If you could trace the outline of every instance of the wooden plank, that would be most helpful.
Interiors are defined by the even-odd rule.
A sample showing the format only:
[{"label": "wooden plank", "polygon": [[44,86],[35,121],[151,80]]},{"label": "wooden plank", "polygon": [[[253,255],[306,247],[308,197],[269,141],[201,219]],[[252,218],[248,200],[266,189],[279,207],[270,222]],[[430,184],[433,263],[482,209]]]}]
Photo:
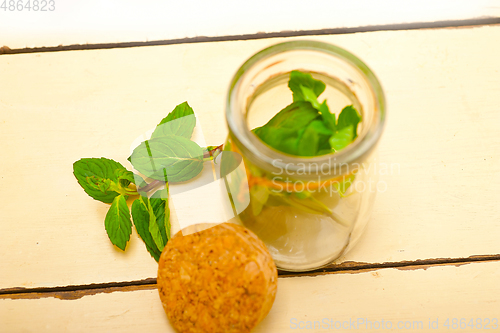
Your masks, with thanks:
[{"label": "wooden plank", "polygon": [[[106,235],[103,224],[107,206],[91,199],[82,191],[72,175],[72,163],[82,157],[106,157],[115,159],[126,165],[132,141],[141,134],[150,129],[177,104],[187,100],[193,106],[208,144],[221,144],[227,135],[223,114],[226,89],[233,73],[246,58],[262,48],[285,39],[267,39],[253,41],[18,55],[0,57],[0,193],[0,242],[2,246],[0,288],[37,287],[133,280],[155,277],[157,267],[134,232],[126,253],[113,248]],[[381,180],[387,184],[387,190],[378,197],[371,222],[357,247],[340,261],[377,262],[456,257],[499,253],[500,214],[496,200],[500,183],[500,137],[497,132],[499,123],[500,45],[491,41],[500,39],[500,25],[475,28],[381,32],[314,37],[343,47],[362,57],[379,77],[386,92],[389,108],[388,126],[380,144],[379,162],[394,166],[392,174],[381,175]]]},{"label": "wooden plank", "polygon": [[[392,327],[392,331],[417,332],[427,331],[444,332],[452,330],[455,317],[459,326],[462,317],[466,326],[473,318],[475,327],[468,326],[462,327],[461,332],[476,332],[480,318],[483,326],[488,318],[490,330],[494,328],[495,321],[498,329],[498,309],[500,305],[500,288],[497,282],[500,275],[500,261],[456,266],[440,266],[423,269],[385,269],[352,274],[347,273],[322,275],[314,277],[279,278],[277,298],[270,313],[253,332],[258,333],[275,333],[301,331],[300,327],[312,332],[356,330],[362,332],[377,332]],[[4,332],[136,332],[140,331],[155,332],[174,332],[164,314],[156,289],[88,295],[72,300],[51,297],[36,299],[10,299],[0,298],[0,322]],[[310,322],[313,329],[305,329]],[[444,325],[449,318],[449,329]]]},{"label": "wooden plank", "polygon": [[[220,0],[208,3],[201,1],[196,1],[187,6],[179,3],[150,1],[111,0],[104,3],[94,0],[81,3],[55,1],[45,8],[45,12],[39,7],[30,11],[26,8],[21,10],[10,6],[8,0],[5,9],[0,9],[0,47],[4,45],[11,48],[40,47],[79,44],[138,42],[157,40],[167,40],[200,36],[220,36],[303,30],[311,30],[411,23],[479,19],[500,17],[500,7],[497,1],[487,0],[477,0],[473,2],[465,0],[421,1],[416,5],[406,4],[396,0],[389,0],[346,2],[318,1],[312,6],[306,2],[275,1],[271,3],[261,0],[248,3]],[[90,25],[88,17],[93,17]]]}]

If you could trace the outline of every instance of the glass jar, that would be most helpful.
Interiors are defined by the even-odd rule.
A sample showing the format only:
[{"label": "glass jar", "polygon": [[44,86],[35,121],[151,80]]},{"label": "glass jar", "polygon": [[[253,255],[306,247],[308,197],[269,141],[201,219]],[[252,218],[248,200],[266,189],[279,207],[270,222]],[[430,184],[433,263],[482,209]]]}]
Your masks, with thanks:
[{"label": "glass jar", "polygon": [[[224,149],[239,153],[243,158],[247,176],[250,204],[238,216],[242,224],[253,231],[265,242],[279,269],[291,271],[303,271],[315,269],[328,264],[347,252],[359,237],[368,221],[378,186],[374,164],[374,149],[382,133],[385,120],[385,103],[383,91],[376,77],[364,63],[352,54],[336,46],[316,41],[291,41],[269,47],[259,52],[246,61],[237,71],[230,85],[227,98],[226,113],[229,135]],[[331,112],[338,115],[345,106],[353,105],[363,118],[358,127],[358,137],[347,147],[335,153],[312,157],[299,157],[280,152],[263,143],[251,130],[264,124],[283,108],[292,102],[292,94],[287,85],[290,73],[293,69],[309,73],[326,84],[326,88],[319,98],[327,100]],[[239,200],[233,194],[232,201]]]}]

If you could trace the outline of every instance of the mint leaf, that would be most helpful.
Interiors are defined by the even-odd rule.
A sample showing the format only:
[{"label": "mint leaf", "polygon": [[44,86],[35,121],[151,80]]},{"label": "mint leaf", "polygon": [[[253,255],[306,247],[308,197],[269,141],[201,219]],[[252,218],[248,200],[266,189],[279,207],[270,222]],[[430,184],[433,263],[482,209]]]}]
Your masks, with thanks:
[{"label": "mint leaf", "polygon": [[124,251],[127,243],[130,238],[132,224],[130,218],[130,212],[126,202],[125,196],[119,195],[114,198],[112,203],[106,215],[105,220],[105,228],[107,232],[108,236],[112,243],[122,250]]},{"label": "mint leaf", "polygon": [[352,142],[354,134],[354,130],[352,125],[349,126],[344,128],[338,131],[337,133],[330,137],[329,142],[330,146],[336,151],[340,150],[344,148]]},{"label": "mint leaf", "polygon": [[316,156],[319,156],[331,153],[335,152],[330,148],[331,149],[326,149],[320,148],[317,153]]},{"label": "mint leaf", "polygon": [[294,102],[282,110],[271,119],[268,123],[261,127],[254,129],[253,131],[260,139],[273,148],[286,153],[292,154],[296,154],[299,135],[300,136],[303,131],[305,126],[319,116],[318,111],[312,107],[310,103],[303,101],[298,102]]},{"label": "mint leaf", "polygon": [[132,214],[138,233],[145,243],[147,249],[156,261],[158,261],[164,247],[167,243],[170,235],[170,213],[168,205],[168,189],[156,191],[150,199],[143,195],[132,204]]},{"label": "mint leaf", "polygon": [[203,150],[199,145],[192,141],[183,137],[177,136],[165,136],[145,141],[135,148],[129,159],[134,167],[136,169],[147,177],[162,181],[175,182],[187,181],[200,173],[203,168]]},{"label": "mint leaf", "polygon": [[[78,182],[87,194],[96,200],[106,203],[111,203],[116,196],[120,194],[117,190],[117,187],[112,187],[111,183],[123,185],[128,181],[133,178],[133,174],[119,163],[110,159],[104,158],[84,158],[77,161],[73,164],[73,172]],[[119,181],[123,179],[124,181]]]},{"label": "mint leaf", "polygon": [[152,237],[154,242],[159,250],[162,251],[164,247],[166,244],[166,242],[162,236],[160,229],[159,222],[158,220],[157,222],[156,216],[154,212],[154,210],[151,204],[151,200],[145,201],[147,200],[142,200],[145,204],[149,214],[149,231]]},{"label": "mint leaf", "polygon": [[299,133],[299,130],[293,129],[281,128],[265,127],[260,130],[257,135],[261,140],[273,148],[286,153],[291,154],[295,154],[297,147],[297,141]]},{"label": "mint leaf", "polygon": [[283,109],[278,113],[266,124],[259,128],[284,128],[298,130],[302,128],[307,124],[318,116],[318,111],[312,107],[310,103],[304,101],[294,102]]},{"label": "mint leaf", "polygon": [[326,86],[322,81],[313,79],[311,74],[298,71],[292,71],[290,74],[290,79],[288,83],[288,86],[293,93],[293,101],[301,101],[305,100],[303,92],[300,86],[311,89],[316,97],[317,97],[325,90]]},{"label": "mint leaf", "polygon": [[319,120],[313,120],[308,126],[307,128],[311,128],[320,135],[323,135],[330,136],[334,134],[334,132],[325,125],[324,122],[323,122]]},{"label": "mint leaf", "polygon": [[340,113],[337,126],[338,130],[340,130],[349,126],[353,126],[353,141],[357,136],[357,126],[360,121],[361,121],[361,117],[355,108],[351,105],[350,106],[346,106]]},{"label": "mint leaf", "polygon": [[303,134],[298,143],[297,151],[297,155],[302,156],[314,156],[318,150],[319,140],[319,134],[310,123],[306,128]]},{"label": "mint leaf", "polygon": [[193,109],[189,106],[187,102],[177,105],[174,110],[167,115],[157,126],[151,137],[152,139],[159,137],[173,135],[181,136],[188,139],[192,136],[196,122],[196,120]]},{"label": "mint leaf", "polygon": [[156,191],[150,198],[151,205],[157,221],[161,235],[165,244],[167,243],[171,236],[170,213],[168,202],[168,189],[165,189]]},{"label": "mint leaf", "polygon": [[94,176],[90,176],[85,178],[89,186],[96,190],[100,191],[101,193],[105,194],[108,192],[112,192],[113,190],[109,189],[114,185],[116,185],[109,179],[105,179]]},{"label": "mint leaf", "polygon": [[320,105],[319,110],[320,114],[321,112],[321,116],[325,124],[331,131],[335,132],[337,129],[335,116],[336,115],[331,113],[327,105],[326,100]]},{"label": "mint leaf", "polygon": [[304,100],[310,102],[313,107],[318,110],[319,110],[321,105],[318,101],[317,97],[312,89],[302,85],[300,85],[300,89],[301,89]]},{"label": "mint leaf", "polygon": [[299,138],[297,149],[297,155],[302,156],[316,156],[319,148],[320,142],[326,142],[333,133],[330,129],[326,127],[322,121],[318,120],[314,120],[306,127],[303,133]]},{"label": "mint leaf", "polygon": [[148,199],[143,192],[140,197],[132,204],[132,213],[134,217],[134,222],[136,225],[136,230],[138,227],[142,230],[138,231],[143,239],[149,252],[154,256],[155,249],[161,253],[167,242],[167,239],[164,232],[161,232],[162,227],[160,222],[156,217],[152,203],[152,199]]},{"label": "mint leaf", "polygon": [[122,169],[118,170],[115,173],[119,181],[119,183],[122,187],[126,187],[129,186],[130,183],[134,183],[135,184],[134,174],[131,172],[127,170],[120,170]]},{"label": "mint leaf", "polygon": [[150,214],[147,202],[149,198],[142,196],[133,202],[132,207],[132,216],[134,224],[136,228],[137,232],[145,244],[146,248],[153,258],[158,262],[161,254],[161,252],[154,241],[152,236],[149,230],[150,218]]}]

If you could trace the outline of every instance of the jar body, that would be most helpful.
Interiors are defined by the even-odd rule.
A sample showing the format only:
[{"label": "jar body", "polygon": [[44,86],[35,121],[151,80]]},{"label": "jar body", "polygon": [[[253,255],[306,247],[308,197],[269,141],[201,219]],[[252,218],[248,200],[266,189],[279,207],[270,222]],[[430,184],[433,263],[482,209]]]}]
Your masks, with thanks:
[{"label": "jar body", "polygon": [[[300,41],[279,44],[262,51],[247,61],[237,73],[229,90],[226,114],[229,127],[229,136],[224,149],[241,155],[245,165],[249,204],[238,216],[242,224],[258,235],[267,246],[279,269],[293,271],[304,271],[318,268],[330,263],[350,249],[361,234],[369,218],[377,190],[377,177],[374,166],[374,148],[382,129],[385,117],[383,95],[378,82],[369,69],[356,58],[345,51],[331,45],[316,42]],[[264,124],[278,112],[292,102],[292,94],[286,85],[291,70],[301,70],[326,83],[326,90],[320,97],[327,100],[331,112],[338,115],[344,106],[353,105],[362,116],[358,138],[351,145],[336,153],[308,158],[284,154],[267,146],[250,131]],[[233,203],[239,199],[233,195]]]}]

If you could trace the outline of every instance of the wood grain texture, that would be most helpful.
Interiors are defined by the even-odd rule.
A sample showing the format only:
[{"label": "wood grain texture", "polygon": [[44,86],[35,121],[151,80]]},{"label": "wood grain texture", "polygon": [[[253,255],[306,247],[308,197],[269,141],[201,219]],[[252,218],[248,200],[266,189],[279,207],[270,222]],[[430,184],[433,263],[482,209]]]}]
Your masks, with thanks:
[{"label": "wood grain texture", "polygon": [[271,2],[263,0],[255,0],[250,3],[225,0],[218,0],[210,2],[196,0],[183,3],[146,0],[139,2],[131,0],[109,0],[104,3],[97,0],[88,0],[84,2],[73,2],[55,1],[46,6],[45,11],[12,10],[7,1],[7,8],[0,10],[0,47],[4,45],[12,48],[39,47],[80,44],[137,42],[174,39],[201,36],[220,36],[250,34],[261,32],[271,32],[341,28],[411,23],[431,23],[437,21],[447,21],[492,18],[500,18],[500,7],[497,0],[442,0],[438,2],[430,0],[422,0],[417,4],[402,3],[397,0],[359,0],[355,2],[334,2],[326,0],[317,0],[313,5],[301,1],[277,0]]},{"label": "wood grain texture", "polygon": [[[19,289],[12,293],[8,294],[0,294],[0,299],[7,300],[31,299],[50,298],[55,298],[63,300],[74,300],[79,299],[85,296],[89,296],[98,294],[118,292],[125,292],[143,290],[157,290],[157,285],[156,284],[135,285],[119,287],[90,288],[90,286],[85,289],[68,290],[48,291],[49,288],[43,288],[43,291],[34,291],[27,289],[22,292]],[[65,289],[69,289],[72,287],[67,287]]]},{"label": "wood grain texture", "polygon": [[[497,282],[500,276],[500,261],[456,266],[433,267],[415,270],[384,269],[354,274],[334,274],[312,277],[279,278],[277,297],[271,312],[253,332],[258,333],[275,333],[303,331],[298,327],[305,327],[310,321],[312,326],[318,321],[316,329],[303,330],[308,332],[341,331],[378,332],[382,321],[387,328],[389,321],[396,332],[450,332],[444,325],[447,318],[463,318],[468,322],[473,319],[498,319],[500,288]],[[53,298],[8,300],[0,299],[0,321],[3,331],[14,333],[23,332],[174,332],[164,314],[157,290],[153,289],[106,293],[85,296],[74,300]],[[437,322],[437,329],[429,330],[429,322]],[[350,321],[358,325],[358,320],[365,320],[357,326],[351,326]],[[341,329],[335,329],[335,325],[348,325]],[[398,329],[398,325],[408,325],[406,329]],[[371,329],[367,321],[373,322]]]},{"label": "wood grain texture", "polygon": [[[1,204],[0,227],[0,288],[25,287],[43,287],[134,280],[156,277],[157,266],[134,231],[125,254],[113,247],[107,238],[103,223],[107,206],[88,197],[77,184],[72,174],[72,163],[82,157],[109,157],[128,165],[127,159],[133,139],[155,126],[175,105],[187,100],[194,109],[208,144],[219,145],[227,135],[223,114],[225,94],[231,77],[240,64],[259,49],[284,40],[279,38],[240,42],[229,42],[119,49],[0,56],[0,200]],[[500,138],[498,134],[500,95],[500,44],[491,42],[500,38],[500,25],[471,28],[378,32],[316,37],[310,38],[335,43],[361,57],[377,74],[386,92],[389,110],[387,127],[379,147],[379,162],[393,165],[393,170],[380,176],[388,189],[377,198],[371,222],[357,247],[338,261],[373,262],[378,263],[431,258],[456,258],[499,253],[500,213],[497,200],[500,186]]]}]

